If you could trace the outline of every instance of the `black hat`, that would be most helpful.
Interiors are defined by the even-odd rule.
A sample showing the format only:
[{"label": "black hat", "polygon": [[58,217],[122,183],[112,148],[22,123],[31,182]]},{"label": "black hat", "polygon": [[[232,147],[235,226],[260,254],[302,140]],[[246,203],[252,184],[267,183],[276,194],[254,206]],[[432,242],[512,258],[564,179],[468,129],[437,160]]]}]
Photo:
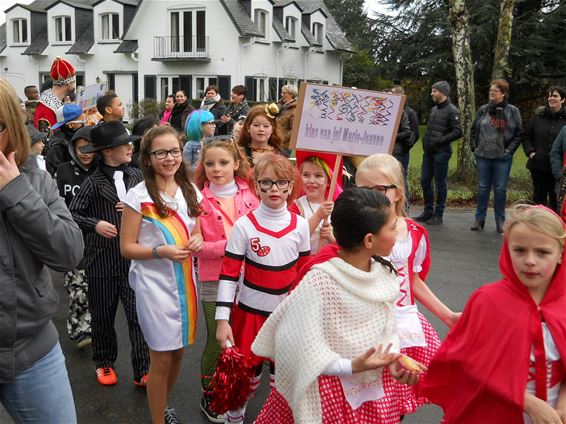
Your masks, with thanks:
[{"label": "black hat", "polygon": [[47,134],[38,130],[30,124],[26,124],[26,128],[30,137],[32,147],[35,144],[40,141],[45,141]]},{"label": "black hat", "polygon": [[91,134],[93,127],[91,126],[83,126],[75,132],[71,140],[72,143],[79,139],[83,139],[88,141],[91,142]]},{"label": "black hat", "polygon": [[108,122],[104,122],[101,124],[94,127],[91,131],[91,140],[92,144],[84,146],[80,149],[82,153],[88,153],[97,152],[109,148],[111,148],[126,144],[132,143],[143,138],[140,136],[134,136],[130,135],[122,123],[118,121],[112,121]]}]

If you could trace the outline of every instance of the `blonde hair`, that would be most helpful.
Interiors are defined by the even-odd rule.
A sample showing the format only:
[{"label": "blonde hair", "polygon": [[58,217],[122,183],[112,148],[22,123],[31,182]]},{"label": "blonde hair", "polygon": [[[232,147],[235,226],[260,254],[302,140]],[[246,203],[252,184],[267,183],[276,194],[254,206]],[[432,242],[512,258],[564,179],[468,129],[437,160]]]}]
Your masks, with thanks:
[{"label": "blonde hair", "polygon": [[6,127],[5,132],[8,139],[7,147],[3,153],[6,155],[14,151],[16,152],[15,157],[16,164],[21,167],[28,157],[30,145],[30,137],[25,127],[25,121],[26,117],[19,104],[17,96],[12,86],[4,79],[0,78],[0,115]]},{"label": "blonde hair", "polygon": [[397,216],[405,216],[405,209],[404,211],[406,197],[403,171],[402,166],[396,158],[388,154],[375,154],[364,159],[358,167],[356,174],[357,176],[366,173],[370,173],[373,171],[377,171],[384,175],[390,182],[390,183],[395,185],[400,198],[395,204],[395,212]]},{"label": "blonde hair", "polygon": [[558,215],[546,207],[538,205],[516,204],[508,212],[505,227],[505,235],[508,236],[512,228],[517,224],[521,223],[526,225],[536,231],[553,238],[564,248],[566,237],[566,226]]}]

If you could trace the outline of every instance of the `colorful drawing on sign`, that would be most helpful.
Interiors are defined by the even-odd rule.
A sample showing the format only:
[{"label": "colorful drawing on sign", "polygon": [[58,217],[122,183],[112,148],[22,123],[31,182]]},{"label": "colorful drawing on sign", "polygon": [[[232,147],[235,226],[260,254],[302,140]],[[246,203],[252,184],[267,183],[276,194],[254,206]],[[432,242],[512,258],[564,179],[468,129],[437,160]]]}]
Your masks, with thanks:
[{"label": "colorful drawing on sign", "polygon": [[349,122],[368,123],[375,126],[387,126],[396,123],[392,118],[392,112],[394,105],[390,98],[386,96],[372,95],[364,95],[342,90],[338,91],[326,88],[313,88],[310,100],[310,105],[309,116],[324,120],[345,121]]}]

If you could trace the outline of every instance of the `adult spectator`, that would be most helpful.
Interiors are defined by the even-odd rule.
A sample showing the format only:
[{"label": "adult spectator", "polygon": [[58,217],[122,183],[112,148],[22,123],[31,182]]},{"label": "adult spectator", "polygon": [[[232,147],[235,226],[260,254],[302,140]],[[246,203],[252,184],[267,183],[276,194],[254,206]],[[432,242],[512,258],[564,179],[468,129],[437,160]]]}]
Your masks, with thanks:
[{"label": "adult spectator", "polygon": [[[209,85],[205,91],[205,97],[202,101],[200,107],[201,110],[206,110],[212,113],[214,117],[217,128],[222,122],[220,118],[226,111],[227,107],[222,100],[220,95],[215,85]],[[217,135],[218,133],[218,128],[214,134]]]},{"label": "adult spectator", "polygon": [[220,118],[221,124],[218,128],[218,134],[223,135],[230,135],[234,125],[241,116],[247,116],[250,108],[246,100],[247,90],[245,86],[241,85],[237,85],[232,88],[231,95],[231,102],[226,111]]},{"label": "adult spectator", "polygon": [[168,95],[165,101],[165,106],[163,112],[160,114],[159,119],[159,125],[165,125],[165,124],[170,122],[171,117],[173,108],[175,104],[175,97],[173,94],[169,94],[171,95]]},{"label": "adult spectator", "polygon": [[181,89],[176,92],[175,99],[176,97],[176,103],[173,108],[170,120],[170,124],[178,131],[182,133],[184,132],[184,129],[187,118],[194,110],[188,98],[186,91]]},{"label": "adult spectator", "polygon": [[[399,160],[403,166],[406,178],[407,175],[409,162],[410,158],[409,151],[416,143],[419,139],[419,121],[418,116],[415,110],[408,106],[407,102],[405,102],[404,111],[407,116],[410,132],[411,130],[411,138],[403,143],[398,148],[397,146],[398,140],[396,140],[396,145],[393,155]],[[389,91],[392,94],[401,95],[405,95],[405,92],[402,86],[398,85],[393,85]]]},{"label": "adult spectator", "polygon": [[553,143],[561,129],[566,123],[566,109],[564,105],[566,98],[566,90],[557,86],[549,87],[547,105],[538,108],[526,127],[523,136],[523,149],[528,158],[526,167],[530,170],[533,186],[533,201],[537,204],[545,204],[557,212],[557,199],[555,191],[555,179],[552,172],[549,155]]},{"label": "adult spectator", "polygon": [[36,85],[29,85],[24,88],[24,93],[26,97],[25,106],[26,114],[27,118],[27,122],[31,122],[33,124],[35,112],[39,99],[39,91]]},{"label": "adult spectator", "polygon": [[81,231],[74,222],[53,180],[47,173],[27,164],[29,140],[24,124],[24,118],[14,90],[5,80],[0,79],[0,217],[0,280],[3,284],[0,299],[0,389],[0,401],[15,422],[76,423],[76,415],[73,397],[63,354],[59,343],[57,330],[51,319],[57,309],[58,296],[51,280],[51,270],[62,272],[75,268],[81,259],[84,247]]},{"label": "adult spectator", "polygon": [[57,56],[52,65],[50,73],[53,83],[52,88],[46,90],[41,93],[35,113],[34,118],[34,126],[42,132],[49,132],[51,128],[58,120],[54,112],[63,105],[63,99],[71,93],[75,92],[76,86],[76,80],[75,71],[72,65],[67,61]]},{"label": "adult spectator", "polygon": [[281,98],[279,102],[280,106],[280,112],[276,118],[278,127],[278,134],[281,141],[281,149],[287,151],[287,155],[290,155],[289,147],[290,139],[296,110],[298,91],[297,87],[293,85],[284,85],[281,89]]},{"label": "adult spectator", "polygon": [[[447,195],[447,182],[449,161],[452,154],[451,143],[461,137],[462,131],[460,112],[449,100],[450,86],[447,81],[439,81],[432,85],[431,96],[436,105],[431,109],[426,132],[423,138],[423,156],[421,176],[421,185],[423,190],[424,204],[424,211],[418,216],[413,219],[418,222],[425,222],[430,225],[442,224]],[[434,201],[434,192],[432,182],[434,177],[436,188],[436,205]]]},{"label": "adult spectator", "polygon": [[483,229],[485,222],[491,189],[493,186],[494,196],[494,211],[497,231],[502,234],[505,214],[507,187],[513,159],[513,155],[521,143],[522,131],[522,122],[519,110],[508,103],[509,83],[499,78],[491,82],[489,92],[489,103],[481,106],[478,110],[471,131],[471,149],[476,158],[478,183],[477,194],[477,204],[474,223],[470,230],[475,231]]},{"label": "adult spectator", "polygon": [[99,122],[99,124],[103,122],[122,121],[125,113],[125,109],[123,105],[122,101],[116,93],[112,92],[107,92],[106,94],[98,98],[97,103],[97,109],[100,114],[102,118]]},{"label": "adult spectator", "polygon": [[558,196],[558,209],[562,218],[566,223],[566,145],[566,125],[560,131],[555,141],[553,142],[550,154],[550,160],[552,172],[556,181],[556,192]]},{"label": "adult spectator", "polygon": [[85,116],[80,106],[75,104],[65,104],[56,111],[57,119],[57,123],[52,128],[54,132],[50,138],[46,156],[46,164],[47,170],[51,175],[55,175],[56,169],[59,164],[70,161],[72,158],[69,152],[69,144],[75,133],[78,129],[84,126],[85,122]]}]

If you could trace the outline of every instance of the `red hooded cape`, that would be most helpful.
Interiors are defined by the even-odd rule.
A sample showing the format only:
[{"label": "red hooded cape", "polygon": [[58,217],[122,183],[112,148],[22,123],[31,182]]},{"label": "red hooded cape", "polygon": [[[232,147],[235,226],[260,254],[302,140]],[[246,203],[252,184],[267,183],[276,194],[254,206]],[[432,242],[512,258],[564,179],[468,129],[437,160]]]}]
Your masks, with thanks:
[{"label": "red hooded cape", "polygon": [[487,423],[523,423],[524,398],[529,371],[531,347],[535,347],[535,366],[537,397],[546,399],[546,364],[544,360],[541,319],[545,321],[553,337],[561,357],[562,364],[566,364],[566,252],[538,309],[525,286],[519,280],[512,267],[507,241],[505,240],[502,247],[499,264],[503,279],[495,283],[484,286],[473,293],[456,325],[452,328],[430,365],[427,374],[420,387],[420,394],[443,408],[446,423],[468,424]]}]

